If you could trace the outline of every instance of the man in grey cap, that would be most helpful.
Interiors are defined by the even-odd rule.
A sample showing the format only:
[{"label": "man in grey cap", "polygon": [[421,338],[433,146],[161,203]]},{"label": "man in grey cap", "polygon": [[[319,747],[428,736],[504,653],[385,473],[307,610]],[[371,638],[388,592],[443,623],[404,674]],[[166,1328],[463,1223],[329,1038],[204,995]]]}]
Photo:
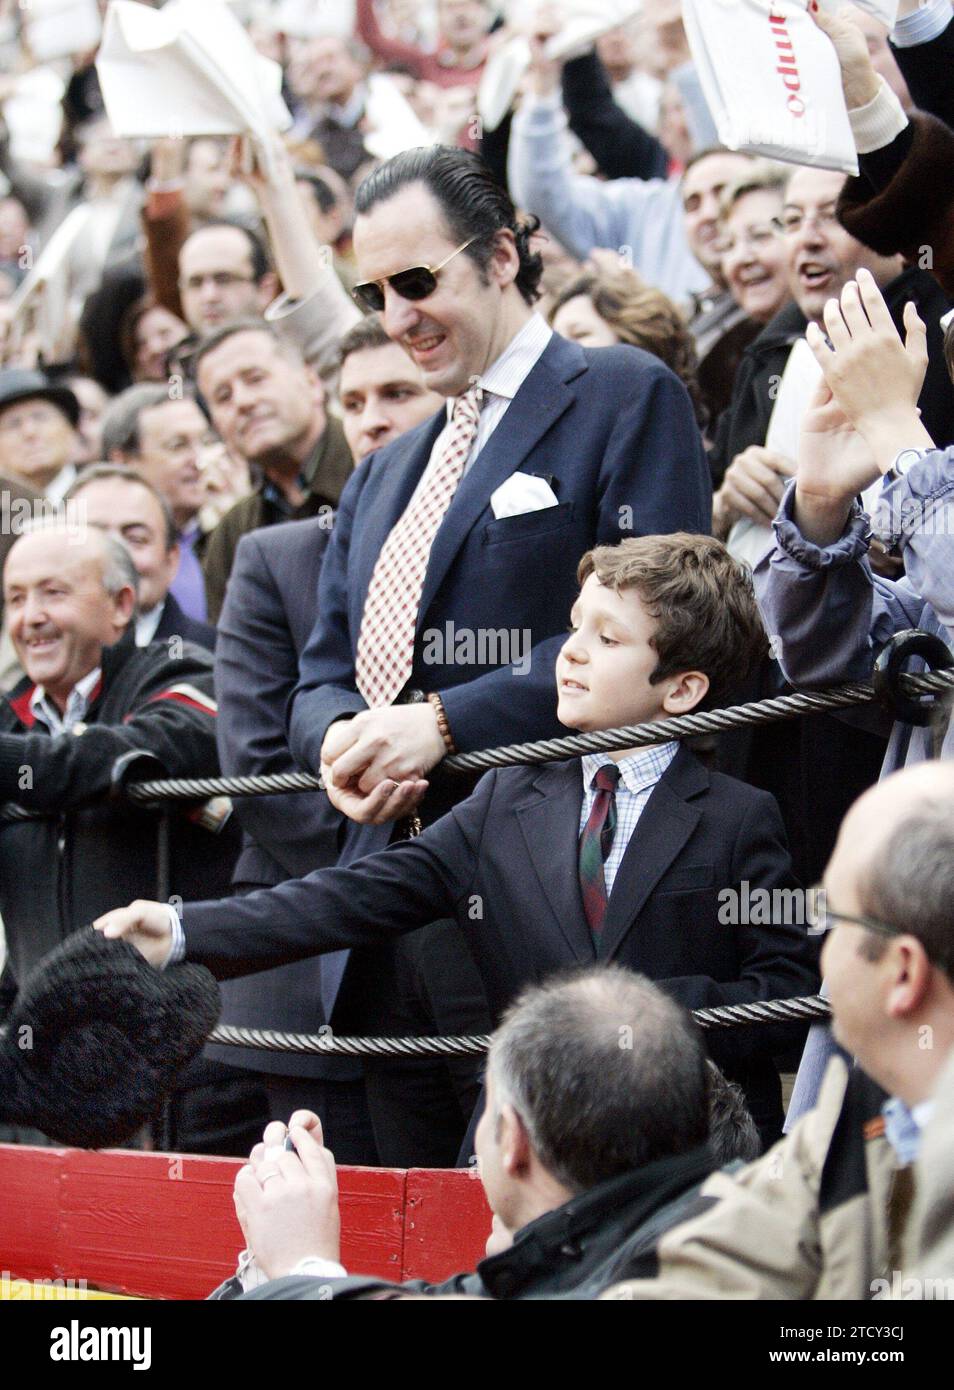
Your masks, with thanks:
[{"label": "man in grey cap", "polygon": [[51,382],[42,371],[13,367],[0,373],[0,473],[25,484],[57,506],[77,475],[74,460],[79,444],[77,433],[80,411],[76,396],[67,387]]}]

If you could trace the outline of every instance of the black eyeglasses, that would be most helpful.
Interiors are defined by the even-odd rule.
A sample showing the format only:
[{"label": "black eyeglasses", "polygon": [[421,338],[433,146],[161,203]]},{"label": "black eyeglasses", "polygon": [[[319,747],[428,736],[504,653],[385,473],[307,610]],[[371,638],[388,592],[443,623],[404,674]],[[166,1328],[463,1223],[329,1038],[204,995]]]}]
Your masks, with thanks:
[{"label": "black eyeglasses", "polygon": [[884,936],[892,937],[905,934],[905,929],[894,927],[876,919],[840,913],[832,910],[827,905],[826,889],[821,885],[817,885],[807,891],[806,900],[805,921],[810,934],[817,935],[824,934],[831,930],[840,922],[860,926]]},{"label": "black eyeglasses", "polygon": [[353,298],[364,308],[373,312],[382,312],[385,306],[384,286],[388,283],[398,295],[409,301],[418,301],[428,297],[437,288],[437,275],[453,259],[472,245],[479,237],[472,237],[438,265],[433,267],[423,265],[413,267],[375,281],[363,282],[352,289]]}]

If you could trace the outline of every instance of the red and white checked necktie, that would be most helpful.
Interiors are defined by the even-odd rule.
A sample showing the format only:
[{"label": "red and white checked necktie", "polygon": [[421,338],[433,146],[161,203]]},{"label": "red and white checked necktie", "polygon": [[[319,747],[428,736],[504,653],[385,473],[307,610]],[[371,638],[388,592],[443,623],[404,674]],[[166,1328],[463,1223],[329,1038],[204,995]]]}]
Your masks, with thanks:
[{"label": "red and white checked necktie", "polygon": [[432,542],[458,487],[477,432],[484,393],[476,386],[456,400],[449,429],[440,449],[432,455],[412,502],[392,528],[376,562],[365,602],[356,652],[356,685],[371,709],[391,704],[406,683],[412,670],[418,611]]}]

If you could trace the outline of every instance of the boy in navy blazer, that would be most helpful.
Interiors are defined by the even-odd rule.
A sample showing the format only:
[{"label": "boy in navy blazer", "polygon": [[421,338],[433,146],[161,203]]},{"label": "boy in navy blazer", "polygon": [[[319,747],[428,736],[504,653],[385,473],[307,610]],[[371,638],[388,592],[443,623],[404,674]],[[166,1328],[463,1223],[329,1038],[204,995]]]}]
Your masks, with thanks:
[{"label": "boy in navy blazer", "polygon": [[[157,966],[186,955],[225,979],[317,953],[373,943],[447,917],[457,919],[468,940],[495,1019],[520,989],[566,966],[613,959],[651,977],[689,1009],[812,993],[818,982],[814,950],[803,925],[793,922],[790,861],[777,804],[769,794],[707,769],[685,745],[672,743],[537,766],[519,766],[489,772],[469,797],[418,836],[344,868],[324,869],[238,900],[187,904],[179,920],[167,905],[140,902],[102,917],[95,925],[109,936],[128,936]],[[587,552],[579,566],[580,591],[557,665],[560,722],[573,730],[592,731],[685,714],[707,700],[711,703],[759,661],[767,644],[748,576],[713,538],[678,533],[631,539]],[[762,1025],[708,1032],[710,1054],[742,1087],[765,1142],[781,1133],[782,1107],[774,1054],[798,1044],[802,1025]],[[777,903],[770,924],[751,904]]]}]

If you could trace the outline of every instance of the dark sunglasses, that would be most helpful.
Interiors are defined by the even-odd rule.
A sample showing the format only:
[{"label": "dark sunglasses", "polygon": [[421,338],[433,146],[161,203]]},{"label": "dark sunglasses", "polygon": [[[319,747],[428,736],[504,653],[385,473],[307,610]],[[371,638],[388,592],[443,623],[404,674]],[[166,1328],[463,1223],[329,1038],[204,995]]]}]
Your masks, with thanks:
[{"label": "dark sunglasses", "polygon": [[409,301],[419,301],[431,295],[437,287],[437,275],[449,262],[472,245],[479,237],[472,237],[435,267],[423,265],[410,268],[376,281],[363,282],[352,289],[352,295],[359,305],[372,312],[382,312],[385,306],[384,286],[388,283],[398,295]]}]

